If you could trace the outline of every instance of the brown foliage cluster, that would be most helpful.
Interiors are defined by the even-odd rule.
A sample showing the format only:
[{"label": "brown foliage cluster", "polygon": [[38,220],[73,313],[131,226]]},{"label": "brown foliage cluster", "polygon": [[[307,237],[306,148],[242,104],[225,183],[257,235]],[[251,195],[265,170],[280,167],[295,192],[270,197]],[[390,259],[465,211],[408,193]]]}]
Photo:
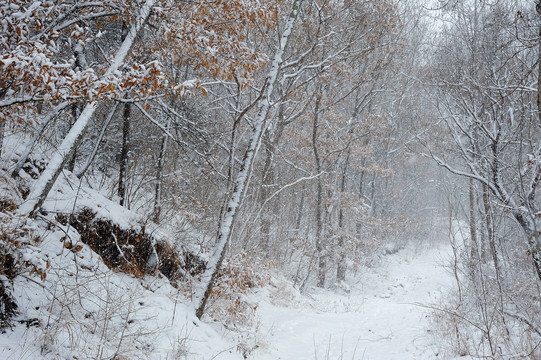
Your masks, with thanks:
[{"label": "brown foliage cluster", "polygon": [[158,268],[161,274],[167,277],[171,282],[174,285],[187,274],[193,277],[204,272],[206,269],[206,264],[197,256],[189,252],[185,252],[181,254],[172,246],[165,242],[157,242],[155,247],[159,260],[159,264]]},{"label": "brown foliage cluster", "polygon": [[211,301],[213,302],[210,313],[213,318],[224,320],[229,323],[236,325],[246,325],[251,323],[254,318],[257,306],[250,302],[246,296],[255,288],[260,288],[270,282],[270,274],[269,270],[274,266],[271,264],[262,264],[258,263],[256,254],[251,254],[241,253],[231,257],[226,265],[219,271],[217,280],[211,294]]},{"label": "brown foliage cluster", "polygon": [[144,276],[147,270],[146,266],[149,259],[152,254],[152,244],[150,239],[143,231],[139,232],[133,229],[125,230],[108,220],[96,218],[96,214],[88,209],[84,209],[79,213],[70,217],[64,215],[60,215],[56,218],[61,224],[73,226],[79,233],[83,242],[92,248],[92,250],[100,255],[107,266],[111,269],[131,274],[138,278]]},{"label": "brown foliage cluster", "polygon": [[[131,274],[139,279],[147,274],[154,274],[157,269],[174,284],[187,274],[193,276],[205,271],[205,263],[195,255],[188,252],[180,252],[168,243],[161,241],[153,245],[153,240],[151,236],[145,233],[145,230],[125,229],[109,220],[97,218],[95,213],[89,209],[84,209],[77,214],[69,215],[59,214],[56,220],[65,225],[69,224],[79,232],[82,242],[88,245],[95,252],[101,256],[106,266],[113,270]],[[158,257],[158,266],[149,266],[149,261],[154,256]]]}]

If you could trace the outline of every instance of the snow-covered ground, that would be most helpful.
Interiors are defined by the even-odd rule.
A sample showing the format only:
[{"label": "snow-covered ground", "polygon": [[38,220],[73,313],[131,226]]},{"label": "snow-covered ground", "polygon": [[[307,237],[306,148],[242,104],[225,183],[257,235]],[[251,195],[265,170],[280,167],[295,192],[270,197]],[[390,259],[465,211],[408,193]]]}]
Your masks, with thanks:
[{"label": "snow-covered ground", "polygon": [[[0,336],[0,359],[45,359],[70,358],[70,354],[86,359],[92,359],[94,354],[125,354],[130,359],[208,359],[239,360],[243,358],[234,335],[218,323],[206,324],[195,318],[194,310],[180,301],[175,302],[175,290],[158,279],[137,280],[128,275],[109,271],[88,247],[77,255],[77,261],[94,271],[77,270],[69,252],[65,252],[60,241],[61,232],[53,232],[44,239],[42,248],[49,250],[52,271],[48,277],[49,291],[81,284],[84,293],[73,299],[59,299],[59,307],[40,289],[43,285],[20,279],[16,285],[18,303],[26,309],[24,318],[31,318],[41,325],[37,327],[20,324]],[[259,323],[253,334],[258,347],[247,356],[250,360],[351,360],[355,359],[372,360],[431,360],[445,357],[439,354],[439,339],[431,327],[429,316],[430,309],[423,306],[439,302],[441,293],[452,286],[452,277],[443,265],[449,263],[450,249],[448,244],[442,243],[434,247],[417,251],[403,250],[391,255],[386,255],[377,267],[367,268],[356,277],[357,283],[346,293],[343,289],[323,290],[312,288],[303,296],[286,281],[274,279],[273,284],[259,291],[251,300],[258,302],[257,316]],[[57,277],[54,268],[79,274],[72,278]],[[104,296],[122,308],[98,308],[107,302]],[[71,313],[62,314],[62,306],[71,307]],[[50,326],[51,314],[59,326]],[[109,335],[110,339],[98,340]]]},{"label": "snow-covered ground", "polygon": [[405,250],[385,257],[383,268],[373,269],[371,273],[359,275],[360,282],[347,294],[338,295],[324,290],[312,295],[309,301],[291,293],[282,288],[275,289],[269,297],[277,299],[276,303],[262,302],[258,312],[261,318],[261,332],[266,343],[252,358],[259,360],[284,359],[308,360],[323,359],[404,360],[413,359],[417,360],[443,358],[439,353],[438,339],[431,328],[429,310],[423,306],[437,303],[442,293],[452,285],[452,278],[445,266],[450,258],[450,244],[443,243],[434,247],[416,252]]},{"label": "snow-covered ground", "polygon": [[[427,305],[440,302],[441,293],[453,286],[453,279],[445,266],[451,255],[450,245],[444,241],[424,247],[411,246],[392,254],[384,255],[377,266],[367,267],[348,280],[351,288],[347,292],[340,288],[325,290],[311,288],[302,295],[278,275],[270,285],[250,297],[257,304],[256,327],[236,332],[224,324],[199,322],[187,300],[164,279],[148,276],[142,279],[109,270],[91,249],[80,242],[79,235],[74,229],[62,226],[54,220],[56,212],[69,212],[87,207],[124,228],[140,227],[139,215],[120,207],[98,191],[85,186],[69,172],[60,177],[44,206],[50,214],[33,222],[20,214],[10,215],[4,223],[15,228],[25,226],[32,230],[27,237],[37,236],[34,244],[24,248],[30,258],[45,259],[49,264],[47,280],[42,282],[37,275],[23,274],[15,279],[14,294],[20,313],[14,320],[14,327],[0,334],[0,359],[79,359],[112,358],[116,354],[131,359],[206,359],[239,360],[245,355],[254,360],[347,360],[352,359],[375,360],[419,360],[443,358],[438,345],[441,341],[431,326]],[[0,194],[15,194],[16,183],[5,173],[1,178]],[[65,244],[66,239],[81,246],[80,251],[69,251]],[[250,345],[247,352],[238,336],[247,333]],[[152,233],[160,235],[159,228]]]}]

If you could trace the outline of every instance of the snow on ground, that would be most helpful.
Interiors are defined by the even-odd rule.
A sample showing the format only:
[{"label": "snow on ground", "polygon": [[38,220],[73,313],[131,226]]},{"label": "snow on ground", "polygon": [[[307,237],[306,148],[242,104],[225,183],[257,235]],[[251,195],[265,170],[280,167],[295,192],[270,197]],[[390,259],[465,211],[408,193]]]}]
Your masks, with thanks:
[{"label": "snow on ground", "polygon": [[261,332],[267,344],[252,358],[258,360],[287,360],[344,359],[383,360],[436,359],[439,355],[438,339],[431,328],[429,317],[430,310],[422,306],[437,303],[441,294],[453,284],[451,276],[443,265],[447,263],[451,253],[449,244],[441,244],[433,248],[421,250],[416,253],[405,250],[387,257],[383,268],[359,276],[361,281],[347,294],[340,295],[326,291],[319,291],[312,295],[312,300],[308,301],[293,295],[288,298],[284,289],[275,289],[271,297],[279,300],[272,303],[262,301],[258,312],[261,319]]},{"label": "snow on ground", "polygon": [[[38,220],[31,223],[41,235],[40,241],[33,248],[50,262],[46,281],[42,281],[36,276],[23,274],[15,279],[13,294],[21,312],[14,320],[14,327],[0,334],[0,359],[28,360],[41,359],[150,359],[239,360],[243,358],[236,352],[236,344],[223,337],[220,326],[211,326],[197,319],[193,308],[164,278],[147,276],[142,279],[108,269],[97,254],[77,240],[78,235],[73,229],[47,230],[45,222]],[[81,251],[71,251],[65,248],[65,235],[81,247]]]},{"label": "snow on ground", "polygon": [[[86,207],[93,209],[100,217],[110,219],[125,228],[140,227],[140,215],[120,207],[98,191],[86,187],[70,173],[64,171],[44,205],[50,213],[47,218],[30,223],[41,240],[31,248],[51,263],[45,283],[36,276],[25,275],[16,279],[14,294],[22,312],[16,319],[16,326],[0,335],[0,359],[11,359],[106,358],[119,353],[131,359],[215,359],[230,360],[241,359],[238,340],[219,323],[207,324],[196,319],[193,310],[164,279],[152,278],[139,279],[107,269],[99,257],[84,244],[79,252],[68,251],[63,245],[63,238],[67,236],[74,244],[79,243],[78,233],[57,224],[51,228],[47,222],[53,221],[55,212],[68,212]],[[260,346],[247,357],[254,360],[297,360],[310,359],[417,360],[445,358],[439,354],[438,339],[431,328],[428,314],[431,310],[420,305],[438,303],[442,291],[449,289],[453,283],[451,276],[444,267],[451,253],[449,244],[441,243],[428,249],[404,250],[384,257],[381,266],[363,269],[354,279],[350,291],[310,289],[307,295],[301,295],[284,280],[274,280],[274,285],[263,289],[252,297],[258,304],[259,326],[250,330]],[[0,189],[4,193],[10,193],[8,187]]]},{"label": "snow on ground", "polygon": [[[22,214],[5,215],[3,226],[11,226],[6,231],[23,227],[32,230],[25,236],[31,244],[23,247],[25,259],[32,262],[47,262],[46,279],[42,279],[36,274],[23,273],[14,279],[13,296],[17,303],[19,313],[13,320],[13,327],[0,332],[0,359],[28,360],[43,359],[141,359],[239,360],[243,357],[237,351],[237,343],[225,338],[221,324],[207,324],[197,319],[193,308],[185,298],[162,277],[147,276],[138,280],[131,275],[113,271],[107,268],[100,257],[81,241],[78,233],[72,228],[60,224],[55,220],[56,212],[67,213],[87,207],[94,211],[102,218],[109,219],[127,229],[140,227],[141,215],[121,207],[97,191],[85,186],[69,172],[64,172],[53,188],[43,207],[49,213],[33,221]],[[0,197],[11,197],[16,193],[16,184],[6,173],[0,173]],[[68,240],[72,245],[65,247]]]},{"label": "snow on ground", "polygon": [[[195,319],[194,311],[183,298],[176,300],[177,292],[165,280],[156,278],[135,279],[129,275],[110,271],[86,245],[77,253],[66,251],[61,240],[66,234],[75,243],[79,243],[78,234],[71,229],[57,227],[47,231],[46,221],[32,222],[41,238],[38,251],[46,255],[52,266],[45,282],[30,276],[19,277],[15,285],[15,295],[22,311],[14,328],[0,335],[0,359],[52,359],[77,357],[82,359],[109,358],[116,353],[132,359],[213,359],[232,360],[244,358],[238,350],[238,340],[219,323],[207,324]],[[356,276],[351,291],[310,289],[307,295],[301,295],[284,280],[275,280],[275,287],[268,286],[253,297],[259,303],[257,312],[260,324],[253,332],[260,346],[247,357],[254,360],[352,359],[377,360],[437,359],[439,349],[427,316],[430,310],[418,304],[437,303],[442,291],[452,286],[452,278],[443,266],[450,255],[450,245],[440,244],[435,247],[415,251],[406,249],[385,257],[379,266],[366,268]],[[53,220],[55,212],[89,207],[98,212],[99,216],[111,219],[125,227],[138,226],[138,215],[120,207],[98,192],[83,186],[69,173],[65,173],[44,205]]]}]

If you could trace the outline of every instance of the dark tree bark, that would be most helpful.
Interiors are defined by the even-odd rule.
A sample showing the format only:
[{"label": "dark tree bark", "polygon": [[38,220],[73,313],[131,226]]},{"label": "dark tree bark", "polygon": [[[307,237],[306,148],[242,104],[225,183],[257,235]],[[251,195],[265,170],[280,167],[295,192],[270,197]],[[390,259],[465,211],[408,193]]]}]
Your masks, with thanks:
[{"label": "dark tree bark", "polygon": [[[155,186],[155,197],[153,213],[153,220],[156,224],[160,224],[160,216],[162,208],[162,186],[163,170],[165,161],[165,157],[167,150],[167,145],[169,137],[167,133],[164,133],[162,139],[160,151],[157,164]],[[168,123],[166,127],[168,131],[170,127],[170,123]]]},{"label": "dark tree bark", "polygon": [[[345,225],[345,219],[344,208],[340,207],[339,211],[339,215],[338,224],[339,228],[342,232],[338,239],[338,244],[339,258],[337,266],[337,281],[345,281],[347,268],[346,263],[346,251],[344,248],[344,237],[343,233]],[[346,185],[346,181],[347,171],[349,163],[350,157],[350,151],[348,151],[343,169],[341,174],[340,189],[341,194],[345,194]]]},{"label": "dark tree bark", "polygon": [[120,156],[120,168],[119,172],[118,193],[120,200],[119,202],[121,206],[125,206],[126,200],[126,188],[128,165],[129,161],[130,141],[130,133],[131,111],[131,104],[126,103],[124,104],[123,121],[122,144]]},{"label": "dark tree bark", "polygon": [[[322,238],[323,222],[323,194],[322,181],[321,177],[317,177],[317,192],[315,212],[316,222],[316,248],[318,259],[317,286],[320,287],[325,287],[326,269],[326,256]],[[319,107],[322,95],[320,93],[316,98],[312,130],[312,148],[314,156],[316,174],[321,172],[321,163],[317,143],[317,134],[320,111]]]}]

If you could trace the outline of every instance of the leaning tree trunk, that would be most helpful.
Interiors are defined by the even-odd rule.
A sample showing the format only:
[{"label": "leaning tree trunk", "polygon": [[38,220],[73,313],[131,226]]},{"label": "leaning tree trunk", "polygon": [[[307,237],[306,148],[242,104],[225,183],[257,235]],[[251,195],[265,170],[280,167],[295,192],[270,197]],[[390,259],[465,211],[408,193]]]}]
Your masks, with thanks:
[{"label": "leaning tree trunk", "polygon": [[252,172],[253,164],[267,121],[267,117],[270,107],[270,100],[283,60],[283,56],[297,18],[300,6],[303,0],[294,0],[291,12],[280,41],[270,68],[266,78],[266,88],[259,109],[258,113],[252,124],[253,128],[248,147],[245,153],[239,173],[237,175],[232,194],[225,213],[220,222],[218,237],[212,256],[207,264],[207,268],[203,276],[199,287],[193,299],[193,304],[196,310],[196,317],[201,318],[204,313],[205,307],[212,290],[216,277],[224,258],[226,247],[230,239],[237,211],[243,200],[244,191],[249,178]]},{"label": "leaning tree trunk", "polygon": [[[30,217],[34,217],[43,204],[48,194],[56,181],[73,150],[81,140],[89,122],[96,110],[99,104],[96,100],[87,104],[71,129],[58,148],[56,152],[51,158],[47,167],[34,185],[25,203],[21,205],[19,211],[23,213],[27,213]],[[128,35],[122,43],[104,76],[106,78],[120,69],[129,53],[137,35],[141,30],[148,17],[156,0],[148,0],[142,5],[140,14],[130,29]]]}]

